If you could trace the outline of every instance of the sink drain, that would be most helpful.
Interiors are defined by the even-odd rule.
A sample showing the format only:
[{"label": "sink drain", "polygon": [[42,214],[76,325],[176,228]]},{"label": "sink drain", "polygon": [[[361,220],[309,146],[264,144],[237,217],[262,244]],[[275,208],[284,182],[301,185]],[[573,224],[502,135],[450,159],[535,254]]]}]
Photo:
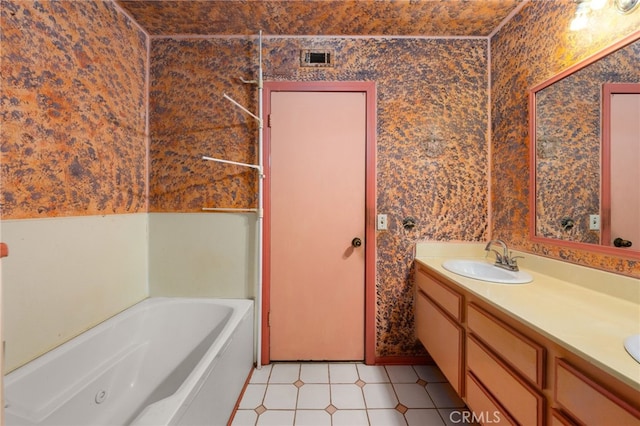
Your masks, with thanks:
[{"label": "sink drain", "polygon": [[106,400],[108,396],[108,392],[105,390],[101,390],[96,394],[95,398],[95,402],[98,404],[100,404]]}]

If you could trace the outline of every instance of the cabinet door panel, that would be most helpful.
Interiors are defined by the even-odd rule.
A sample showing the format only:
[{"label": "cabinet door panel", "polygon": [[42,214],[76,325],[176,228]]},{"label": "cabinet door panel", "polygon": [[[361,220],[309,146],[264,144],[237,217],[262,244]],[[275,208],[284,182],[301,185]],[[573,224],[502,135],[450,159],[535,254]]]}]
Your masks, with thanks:
[{"label": "cabinet door panel", "polygon": [[578,426],[578,425],[556,409],[552,409],[551,411],[551,415],[550,426]]},{"label": "cabinet door panel", "polygon": [[541,388],[543,384],[543,370],[544,348],[519,333],[475,305],[469,304],[467,312],[467,322],[469,329],[513,367],[530,380]]},{"label": "cabinet door panel", "polygon": [[479,379],[484,386],[518,423],[524,426],[530,426],[541,425],[544,417],[544,398],[511,371],[507,366],[488,350],[476,339],[471,334],[467,340],[467,358],[469,370]]},{"label": "cabinet door panel", "polygon": [[604,424],[617,425],[640,425],[640,412],[627,404],[563,360],[556,359],[555,400],[574,417],[587,425],[600,425]]},{"label": "cabinet door panel", "polygon": [[432,301],[420,290],[417,294],[416,307],[416,328],[417,336],[457,393],[462,396],[463,360],[462,355],[464,334],[463,329],[450,318]]},{"label": "cabinet door panel", "polygon": [[480,423],[490,423],[496,425],[518,425],[502,408],[499,404],[472,374],[467,373],[466,386],[466,401],[468,406],[472,411],[477,420],[480,421],[480,417],[485,421]]}]

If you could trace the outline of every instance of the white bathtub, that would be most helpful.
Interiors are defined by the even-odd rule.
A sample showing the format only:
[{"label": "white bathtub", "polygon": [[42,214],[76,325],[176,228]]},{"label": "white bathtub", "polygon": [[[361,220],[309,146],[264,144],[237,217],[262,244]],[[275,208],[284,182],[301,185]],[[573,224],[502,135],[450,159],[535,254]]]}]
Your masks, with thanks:
[{"label": "white bathtub", "polygon": [[7,426],[22,425],[110,425],[226,425],[253,364],[253,301],[247,300],[165,298],[150,298],[141,302],[11,373],[5,377],[5,418]]}]

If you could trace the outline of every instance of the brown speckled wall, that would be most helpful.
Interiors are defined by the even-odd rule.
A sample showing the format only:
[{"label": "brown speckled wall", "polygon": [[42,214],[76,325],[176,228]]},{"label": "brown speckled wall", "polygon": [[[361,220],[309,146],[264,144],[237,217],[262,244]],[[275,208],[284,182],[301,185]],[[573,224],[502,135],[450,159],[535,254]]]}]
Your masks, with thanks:
[{"label": "brown speckled wall", "polygon": [[[483,39],[442,39],[264,38],[264,80],[376,81],[378,94],[377,105],[377,211],[389,215],[389,231],[379,233],[377,241],[377,356],[407,355],[423,353],[414,339],[412,270],[413,248],[418,239],[482,241],[487,237],[487,78],[487,41]],[[256,88],[241,84],[237,78],[254,79],[256,68],[255,38],[210,39],[153,38],[151,61],[151,169],[150,211],[197,212],[202,207],[245,207],[254,204],[255,180],[241,169],[205,162],[198,158],[203,154],[245,162],[255,161],[255,122],[221,97],[225,92],[254,111],[256,107]],[[308,48],[331,49],[335,52],[335,68],[305,69],[299,67],[299,50]],[[406,231],[400,222],[406,217],[416,217],[417,227]]]},{"label": "brown speckled wall", "polygon": [[622,274],[640,277],[640,262],[613,256],[599,254],[589,251],[566,248],[549,243],[535,244],[529,240],[529,212],[528,197],[529,161],[528,100],[529,89],[637,29],[640,24],[640,9],[629,15],[622,15],[610,7],[592,13],[592,18],[588,27],[580,31],[570,31],[568,27],[577,5],[572,1],[529,1],[518,14],[491,39],[492,105],[492,224],[493,234],[510,242],[512,246],[535,253]]},{"label": "brown speckled wall", "polygon": [[213,34],[230,36],[255,34],[260,28],[265,34],[291,36],[298,35],[358,36],[362,35],[447,36],[454,34],[462,36],[487,36],[522,0],[454,1],[324,0],[225,0],[188,1],[156,0],[117,0],[152,36],[191,35]]},{"label": "brown speckled wall", "polygon": [[96,1],[23,1],[3,0],[1,4],[2,24],[2,93],[1,97],[2,121],[1,143],[2,219],[14,219],[146,212],[146,59],[146,35],[110,2]]},{"label": "brown speckled wall", "polygon": [[256,208],[256,172],[246,168],[201,160],[205,156],[245,163],[256,163],[258,126],[256,121],[224,98],[225,93],[252,111],[257,111],[257,91],[254,85],[244,85],[239,78],[254,79],[257,51],[250,40],[232,39],[185,40],[181,39],[159,39],[152,42],[151,51],[150,106],[150,212],[200,212],[203,207]]}]

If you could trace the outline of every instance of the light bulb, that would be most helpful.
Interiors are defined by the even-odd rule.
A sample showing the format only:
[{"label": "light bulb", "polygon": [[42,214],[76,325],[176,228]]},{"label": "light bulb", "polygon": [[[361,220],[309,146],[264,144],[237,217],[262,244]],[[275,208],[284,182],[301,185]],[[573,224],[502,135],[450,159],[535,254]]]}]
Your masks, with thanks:
[{"label": "light bulb", "polygon": [[576,10],[575,16],[570,24],[570,31],[576,31],[584,29],[588,23],[588,16],[589,8],[587,2],[583,1],[583,2],[579,3]]},{"label": "light bulb", "polygon": [[582,15],[578,15],[571,21],[570,28],[571,31],[578,31],[583,29],[587,27],[588,21],[588,17],[584,14],[580,14]]}]

